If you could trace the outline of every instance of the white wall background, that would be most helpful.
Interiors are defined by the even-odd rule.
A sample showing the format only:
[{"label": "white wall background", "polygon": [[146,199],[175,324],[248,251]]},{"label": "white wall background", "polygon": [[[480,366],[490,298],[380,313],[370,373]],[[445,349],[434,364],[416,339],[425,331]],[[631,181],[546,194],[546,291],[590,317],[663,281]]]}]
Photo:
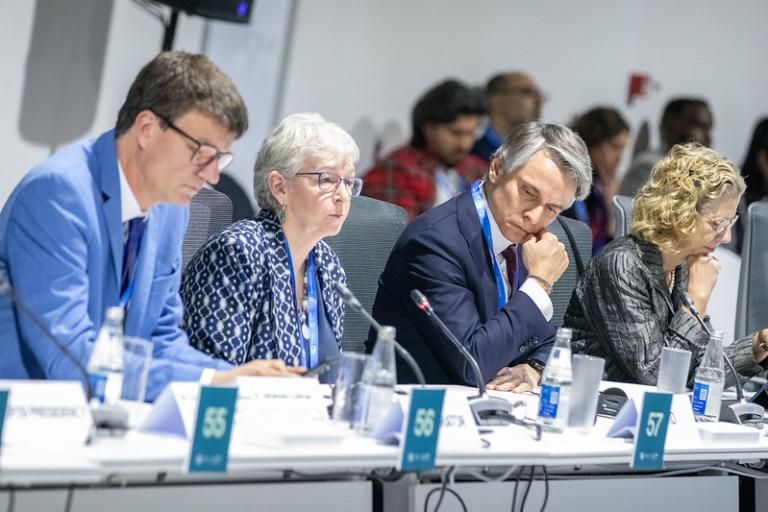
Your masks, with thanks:
[{"label": "white wall background", "polygon": [[[521,0],[418,0],[312,0],[299,2],[281,111],[283,115],[304,110],[317,110],[352,131],[362,148],[361,169],[371,164],[373,141],[383,138],[384,151],[409,138],[409,113],[415,99],[431,84],[450,76],[479,85],[498,70],[517,69],[529,71],[551,98],[543,109],[544,120],[566,122],[575,114],[598,103],[619,106],[635,128],[645,117],[653,119],[652,141],[657,137],[656,121],[665,102],[673,95],[694,94],[708,98],[715,114],[714,147],[740,163],[756,117],[768,113],[768,69],[760,60],[768,46],[768,2],[761,0],[722,2],[711,0],[577,0],[548,0],[536,2]],[[648,72],[660,85],[649,98],[627,108],[625,98],[629,72]]]},{"label": "white wall background", "polygon": [[[4,202],[20,178],[34,165],[52,153],[49,145],[25,140],[19,129],[24,83],[30,48],[36,7],[45,8],[60,0],[23,1],[11,0],[0,0],[0,118],[0,153],[3,157],[0,185],[0,204]],[[131,82],[142,66],[158,53],[161,47],[163,31],[161,24],[128,0],[114,0],[111,22],[106,42],[104,64],[99,87],[100,92],[90,127],[82,133],[75,134],[68,140],[60,140],[59,147],[80,138],[94,136],[114,126],[120,108]],[[201,19],[191,18],[181,15],[176,38],[176,47],[190,51],[200,51],[205,25]],[[89,14],[80,4],[80,0],[65,0],[86,19]],[[75,58],[63,44],[60,58],[65,64]],[[58,112],[51,110],[51,123],[65,124],[67,119],[59,119]],[[53,72],[49,79],[55,88],[58,78]],[[61,41],[67,41],[66,27],[62,27]],[[96,77],[83,76],[83,85]],[[67,98],[59,99],[63,108]]]},{"label": "white wall background", "polygon": [[[206,40],[205,21],[182,16],[175,46],[192,51],[208,50],[235,78],[251,109],[251,130],[238,149],[236,176],[244,183],[263,134],[274,121],[290,113],[308,110],[319,112],[351,131],[361,145],[363,171],[370,165],[376,140],[385,152],[409,138],[409,114],[415,98],[430,85],[451,75],[478,85],[498,70],[523,69],[532,74],[551,98],[543,112],[545,120],[568,121],[574,114],[599,103],[618,106],[635,127],[645,118],[652,118],[654,138],[656,121],[665,101],[672,95],[693,94],[708,98],[715,113],[714,147],[740,163],[755,119],[768,113],[768,68],[762,62],[768,43],[768,1],[752,0],[725,3],[712,0],[578,0],[472,0],[297,0],[291,12],[291,0],[259,0],[251,28],[212,23]],[[4,156],[0,192],[1,204],[24,173],[51,152],[51,146],[24,139],[19,121],[36,7],[62,0],[0,0],[0,155]],[[114,0],[95,112],[89,128],[71,137],[93,136],[111,127],[133,76],[159,50],[162,34],[160,23],[127,0]],[[629,72],[648,72],[659,84],[650,97],[629,107],[624,103]],[[84,0],[66,0],[75,10]],[[72,59],[65,48],[59,59]],[[52,111],[52,122],[65,123]],[[279,73],[285,56],[284,80]],[[237,51],[227,49],[240,41]]]}]

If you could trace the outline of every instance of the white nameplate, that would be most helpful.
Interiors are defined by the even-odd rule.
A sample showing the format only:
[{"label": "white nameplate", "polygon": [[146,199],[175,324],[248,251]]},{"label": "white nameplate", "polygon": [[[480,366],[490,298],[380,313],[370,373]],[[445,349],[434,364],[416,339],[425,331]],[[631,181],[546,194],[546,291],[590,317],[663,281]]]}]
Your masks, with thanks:
[{"label": "white nameplate", "polygon": [[330,421],[327,408],[329,403],[323,396],[324,387],[319,384],[317,379],[301,378],[255,377],[242,377],[237,380],[239,390],[233,435],[233,442],[272,445],[330,443],[340,442],[345,435],[351,435],[351,431],[344,425],[338,425]]},{"label": "white nameplate", "polygon": [[196,382],[175,382],[167,386],[154,403],[151,410],[138,429],[145,432],[174,435],[182,437],[189,437],[193,431],[195,415],[200,389],[200,384]]},{"label": "white nameplate", "polygon": [[[241,377],[237,379],[238,395],[232,438],[232,443],[271,444],[293,443],[298,444],[315,442],[324,440],[337,441],[343,437],[346,430],[331,424],[327,410],[327,401],[323,396],[323,388],[315,378]],[[197,382],[173,383],[164,390],[155,402],[152,409],[140,427],[141,431],[189,437],[194,429],[194,421],[200,386]]]},{"label": "white nameplate", "polygon": [[[482,447],[479,431],[469,406],[466,392],[454,386],[447,386],[441,421],[441,428],[439,432],[438,455],[455,454],[468,451],[473,452]],[[474,388],[472,394],[477,393]]]},{"label": "white nameplate", "polygon": [[[667,440],[672,447],[677,443],[682,442],[684,443],[693,440],[699,441],[699,434],[692,410],[689,395],[684,393],[682,394],[674,394],[671,406],[670,417],[667,434]],[[601,389],[613,387],[619,388],[625,391],[628,397],[634,401],[634,404],[643,404],[643,396],[646,391],[656,391],[656,387],[636,384],[622,383],[603,381],[601,384]],[[614,425],[610,429],[615,430]]]},{"label": "white nameplate", "polygon": [[14,447],[31,445],[77,446],[83,445],[89,437],[92,424],[92,419],[82,384],[76,381],[28,380],[19,381],[9,380],[0,380],[0,389],[10,390],[3,435],[3,444]]}]

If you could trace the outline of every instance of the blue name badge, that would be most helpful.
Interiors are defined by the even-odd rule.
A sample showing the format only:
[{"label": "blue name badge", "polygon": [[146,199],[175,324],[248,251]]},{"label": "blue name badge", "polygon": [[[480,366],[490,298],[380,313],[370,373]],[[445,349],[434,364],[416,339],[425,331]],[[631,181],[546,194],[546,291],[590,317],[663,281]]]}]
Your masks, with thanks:
[{"label": "blue name badge", "polygon": [[228,454],[238,389],[234,387],[201,386],[194,431],[187,469],[190,472],[227,472]]},{"label": "blue name badge", "polygon": [[631,466],[638,470],[658,470],[663,468],[665,441],[669,422],[672,399],[672,393],[654,392],[646,392],[644,396],[642,411],[639,418],[635,439],[633,457]]},{"label": "blue name badge", "polygon": [[445,389],[424,389],[414,388],[411,392],[411,402],[404,429],[404,440],[398,469],[405,471],[422,470],[434,468],[438,440],[441,422],[442,411],[445,394]]}]

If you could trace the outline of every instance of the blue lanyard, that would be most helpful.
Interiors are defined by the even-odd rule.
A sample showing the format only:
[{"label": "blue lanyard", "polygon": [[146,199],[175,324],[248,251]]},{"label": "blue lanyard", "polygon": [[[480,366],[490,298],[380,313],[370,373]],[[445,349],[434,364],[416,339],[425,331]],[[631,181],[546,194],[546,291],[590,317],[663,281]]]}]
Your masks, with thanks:
[{"label": "blue lanyard", "polygon": [[[300,320],[297,324],[301,350],[300,355],[300,365],[306,368],[315,368],[318,364],[319,336],[316,279],[314,250],[312,250],[307,257],[306,268],[306,288],[307,310],[309,333],[309,367],[307,364],[307,356],[304,344],[304,336],[302,332],[302,326]],[[290,249],[286,240],[284,240],[284,247],[288,257],[288,266],[290,274],[290,282],[296,310],[296,315],[297,321],[300,317],[296,298],[296,282]]]},{"label": "blue lanyard", "polygon": [[[499,310],[503,308],[507,301],[505,283],[500,269],[497,262],[494,251],[489,218],[485,205],[481,190],[481,181],[477,180],[472,184],[471,189],[474,204],[481,226],[489,253],[495,277],[497,288],[497,305]],[[515,289],[517,289],[519,272],[515,271]]]}]

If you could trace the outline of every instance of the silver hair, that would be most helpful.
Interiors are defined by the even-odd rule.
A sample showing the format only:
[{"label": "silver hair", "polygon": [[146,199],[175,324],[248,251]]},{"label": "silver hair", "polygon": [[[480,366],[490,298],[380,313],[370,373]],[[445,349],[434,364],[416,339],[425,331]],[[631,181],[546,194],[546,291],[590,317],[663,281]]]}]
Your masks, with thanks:
[{"label": "silver hair", "polygon": [[500,174],[515,173],[522,167],[540,150],[547,150],[549,155],[558,166],[562,172],[574,179],[576,186],[576,199],[583,200],[589,193],[592,182],[592,167],[587,148],[581,137],[572,130],[564,125],[552,123],[537,122],[519,123],[515,126],[503,144],[493,155],[493,159],[498,159]]},{"label": "silver hair", "polygon": [[269,187],[268,174],[275,169],[287,178],[295,176],[307,160],[315,157],[335,159],[339,163],[355,163],[359,157],[358,146],[349,134],[339,126],[326,120],[318,113],[300,113],[287,116],[267,136],[257,156],[254,166],[253,177],[254,195],[259,207],[275,209],[279,206],[272,195]]}]

